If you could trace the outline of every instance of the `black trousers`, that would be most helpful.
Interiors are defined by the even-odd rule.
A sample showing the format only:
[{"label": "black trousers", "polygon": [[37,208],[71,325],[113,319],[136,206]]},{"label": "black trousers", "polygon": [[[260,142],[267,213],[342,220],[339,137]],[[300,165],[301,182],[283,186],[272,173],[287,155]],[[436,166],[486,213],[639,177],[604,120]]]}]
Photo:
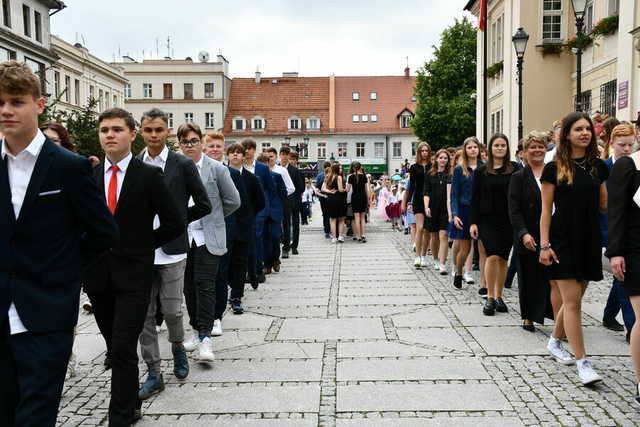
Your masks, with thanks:
[{"label": "black trousers", "polygon": [[139,376],[137,346],[139,336],[142,332],[150,300],[150,284],[142,289],[130,290],[116,290],[110,289],[100,293],[90,293],[89,296],[98,327],[105,340],[108,353],[110,354],[112,366],[111,373],[111,398],[109,406],[109,426],[130,426],[138,403]]},{"label": "black trousers", "polygon": [[0,427],[55,427],[67,367],[73,344],[73,330],[43,333],[26,332],[10,336],[7,313],[3,313],[4,317],[4,327],[0,334],[0,363],[3,368],[3,377],[0,383]]},{"label": "black trousers", "polygon": [[193,243],[188,253],[185,270],[184,287],[183,291],[189,317],[189,322],[192,328],[197,331],[202,336],[210,336],[213,326],[215,316],[216,294],[215,290],[216,284],[216,276],[218,272],[221,256],[214,255],[209,252],[205,245],[198,247]]},{"label": "black trousers", "polygon": [[[292,225],[294,229],[293,234],[295,240],[296,230],[299,236],[299,219],[297,222],[293,217],[295,206],[296,197],[295,193],[286,198],[283,204],[282,239],[283,251],[288,252],[292,246],[291,242],[292,240]],[[293,247],[297,247],[297,240],[296,243]],[[299,217],[299,206],[298,208],[298,219]]]},{"label": "black trousers", "polygon": [[231,288],[231,292],[230,299],[232,300],[236,299],[241,300],[244,295],[245,278],[247,273],[248,263],[249,242],[237,240],[233,242],[233,247],[231,254],[229,278],[228,282]]},{"label": "black trousers", "polygon": [[292,238],[291,248],[296,249],[298,248],[300,231],[301,216],[302,210],[302,204],[300,196],[294,194],[294,198],[292,204],[291,218]]},{"label": "black trousers", "polygon": [[329,234],[331,233],[330,226],[330,219],[327,212],[327,198],[323,197],[319,197],[322,214],[323,220],[323,229],[325,234]]}]

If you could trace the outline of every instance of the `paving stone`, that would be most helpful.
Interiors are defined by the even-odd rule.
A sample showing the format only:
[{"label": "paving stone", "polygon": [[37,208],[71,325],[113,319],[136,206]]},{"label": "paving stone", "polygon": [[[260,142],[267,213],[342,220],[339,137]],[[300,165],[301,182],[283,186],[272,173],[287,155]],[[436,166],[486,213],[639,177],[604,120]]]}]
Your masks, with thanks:
[{"label": "paving stone", "polygon": [[319,318],[317,317],[325,318],[327,314],[326,300],[323,306],[311,306],[289,307],[283,306],[279,307],[271,306],[267,307],[263,306],[259,306],[251,307],[244,304],[245,311],[261,314],[286,318]]},{"label": "paving stone", "polygon": [[381,384],[377,385],[353,385],[337,387],[337,412],[374,411],[466,411],[511,410],[511,406],[498,387],[492,384]]},{"label": "paving stone", "polygon": [[[518,419],[514,417],[473,417],[453,417],[431,418],[408,418],[386,419],[366,419],[366,427],[469,427],[522,427],[525,425]],[[338,419],[336,422],[336,427],[358,427],[363,426],[362,420],[344,419]]]},{"label": "paving stone", "polygon": [[509,314],[497,313],[493,316],[487,316],[483,314],[481,304],[462,304],[458,305],[451,305],[450,308],[463,326],[496,326],[521,325],[521,320]]},{"label": "paving stone", "polygon": [[246,349],[236,350],[229,350],[216,353],[216,359],[273,359],[278,358],[299,359],[322,358],[324,350],[324,344],[318,343],[268,343],[252,346]]},{"label": "paving stone", "polygon": [[77,334],[74,340],[73,351],[79,363],[86,363],[90,362],[106,352],[106,345],[104,340],[101,335],[93,334]]},{"label": "paving stone", "polygon": [[224,330],[245,329],[269,329],[275,318],[273,317],[248,312],[242,315],[228,315],[224,317],[223,324]]},{"label": "paving stone", "polygon": [[224,419],[220,420],[173,420],[169,421],[157,420],[153,420],[148,417],[143,417],[143,419],[134,425],[137,427],[232,427],[317,427],[318,423],[317,418],[313,417],[302,419],[235,419],[232,421]]},{"label": "paving stone", "polygon": [[584,327],[583,329],[585,345],[587,350],[587,354],[591,356],[603,355],[620,356],[629,356],[630,352],[629,345],[625,340],[625,332],[616,332],[608,330],[600,326],[595,326],[593,327]]},{"label": "paving stone", "polygon": [[393,324],[397,327],[415,327],[419,328],[426,327],[450,327],[451,323],[437,306],[423,308],[410,313],[400,315],[392,316]]},{"label": "paving stone", "polygon": [[278,339],[282,340],[297,339],[301,340],[308,339],[318,340],[337,339],[370,339],[385,338],[382,322],[378,319],[285,319],[282,327],[278,335]]},{"label": "paving stone", "polygon": [[[189,382],[201,383],[222,382],[263,382],[320,381],[322,365],[321,359],[293,361],[284,360],[276,361],[228,361],[223,360],[212,363],[199,363],[192,360],[189,376]],[[171,382],[176,381],[173,377],[169,377]]]},{"label": "paving stone", "polygon": [[442,351],[454,351],[471,352],[470,348],[466,344],[453,328],[425,328],[421,329],[398,329],[399,340],[411,343],[417,343],[429,346]]},{"label": "paving stone", "polygon": [[392,342],[338,342],[338,358],[345,358],[380,357],[400,357],[404,358],[408,357],[429,356],[439,356],[450,355],[449,352],[435,350],[414,346],[408,344]]},{"label": "paving stone", "polygon": [[367,306],[359,305],[339,305],[338,308],[339,317],[378,317],[405,313],[416,309],[417,308],[424,307],[424,305],[365,305]]},{"label": "paving stone", "polygon": [[548,353],[546,346],[548,338],[538,333],[532,333],[524,330],[520,327],[508,326],[503,327],[469,327],[468,330],[475,339],[489,355],[547,355]]},{"label": "paving stone", "polygon": [[469,379],[490,379],[489,375],[478,358],[430,358],[426,359],[400,360],[342,360],[337,363],[337,381],[373,381],[396,380],[423,380],[456,379],[464,380]]},{"label": "paving stone", "polygon": [[381,305],[405,305],[409,304],[413,305],[418,304],[432,304],[435,302],[430,295],[415,295],[407,296],[386,295],[382,296],[339,296],[339,303],[342,305],[372,305],[376,304]]}]

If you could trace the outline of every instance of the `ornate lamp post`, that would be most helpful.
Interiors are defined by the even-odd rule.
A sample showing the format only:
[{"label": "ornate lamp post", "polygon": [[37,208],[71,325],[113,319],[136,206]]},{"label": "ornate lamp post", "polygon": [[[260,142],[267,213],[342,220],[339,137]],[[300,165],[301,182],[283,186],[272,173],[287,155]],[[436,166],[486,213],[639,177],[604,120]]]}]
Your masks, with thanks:
[{"label": "ornate lamp post", "polygon": [[576,48],[575,50],[577,63],[576,64],[576,110],[581,112],[583,107],[582,102],[581,74],[582,72],[582,44],[584,33],[584,17],[586,12],[587,0],[572,0],[572,4],[576,22],[576,28],[577,32],[576,37]]},{"label": "ornate lamp post", "polygon": [[523,137],[523,62],[527,44],[529,39],[529,36],[521,26],[513,36],[512,41],[516,52],[517,58],[518,90],[519,90],[518,111],[518,140],[520,141]]}]

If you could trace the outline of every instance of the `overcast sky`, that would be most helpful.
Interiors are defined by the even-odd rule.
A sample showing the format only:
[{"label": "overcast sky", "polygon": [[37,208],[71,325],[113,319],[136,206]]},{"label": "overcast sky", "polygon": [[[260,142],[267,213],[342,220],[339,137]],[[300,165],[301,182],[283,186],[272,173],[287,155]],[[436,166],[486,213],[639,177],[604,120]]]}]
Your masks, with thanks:
[{"label": "overcast sky", "polygon": [[167,55],[167,36],[171,38],[172,58],[183,59],[188,56],[196,60],[199,51],[208,51],[213,59],[220,51],[229,62],[231,77],[251,77],[258,66],[264,76],[279,76],[284,71],[298,71],[301,76],[354,75],[402,75],[408,57],[412,73],[432,56],[432,45],[437,44],[442,30],[464,16],[463,8],[468,0],[323,0],[319,1],[295,0],[232,1],[206,0],[109,0],[63,0],[68,7],[51,18],[52,33],[72,43],[82,40],[94,55],[111,62],[118,51],[140,61],[145,51],[145,58],[156,58],[156,39],[159,39],[159,53],[162,58]]}]

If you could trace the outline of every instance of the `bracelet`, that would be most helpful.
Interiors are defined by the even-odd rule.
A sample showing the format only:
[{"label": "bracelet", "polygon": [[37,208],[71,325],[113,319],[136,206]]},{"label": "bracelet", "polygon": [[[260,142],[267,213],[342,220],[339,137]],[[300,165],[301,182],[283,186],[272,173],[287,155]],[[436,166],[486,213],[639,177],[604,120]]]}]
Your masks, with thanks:
[{"label": "bracelet", "polygon": [[540,250],[541,251],[546,251],[551,249],[551,245],[546,245],[548,246],[541,247]]}]

